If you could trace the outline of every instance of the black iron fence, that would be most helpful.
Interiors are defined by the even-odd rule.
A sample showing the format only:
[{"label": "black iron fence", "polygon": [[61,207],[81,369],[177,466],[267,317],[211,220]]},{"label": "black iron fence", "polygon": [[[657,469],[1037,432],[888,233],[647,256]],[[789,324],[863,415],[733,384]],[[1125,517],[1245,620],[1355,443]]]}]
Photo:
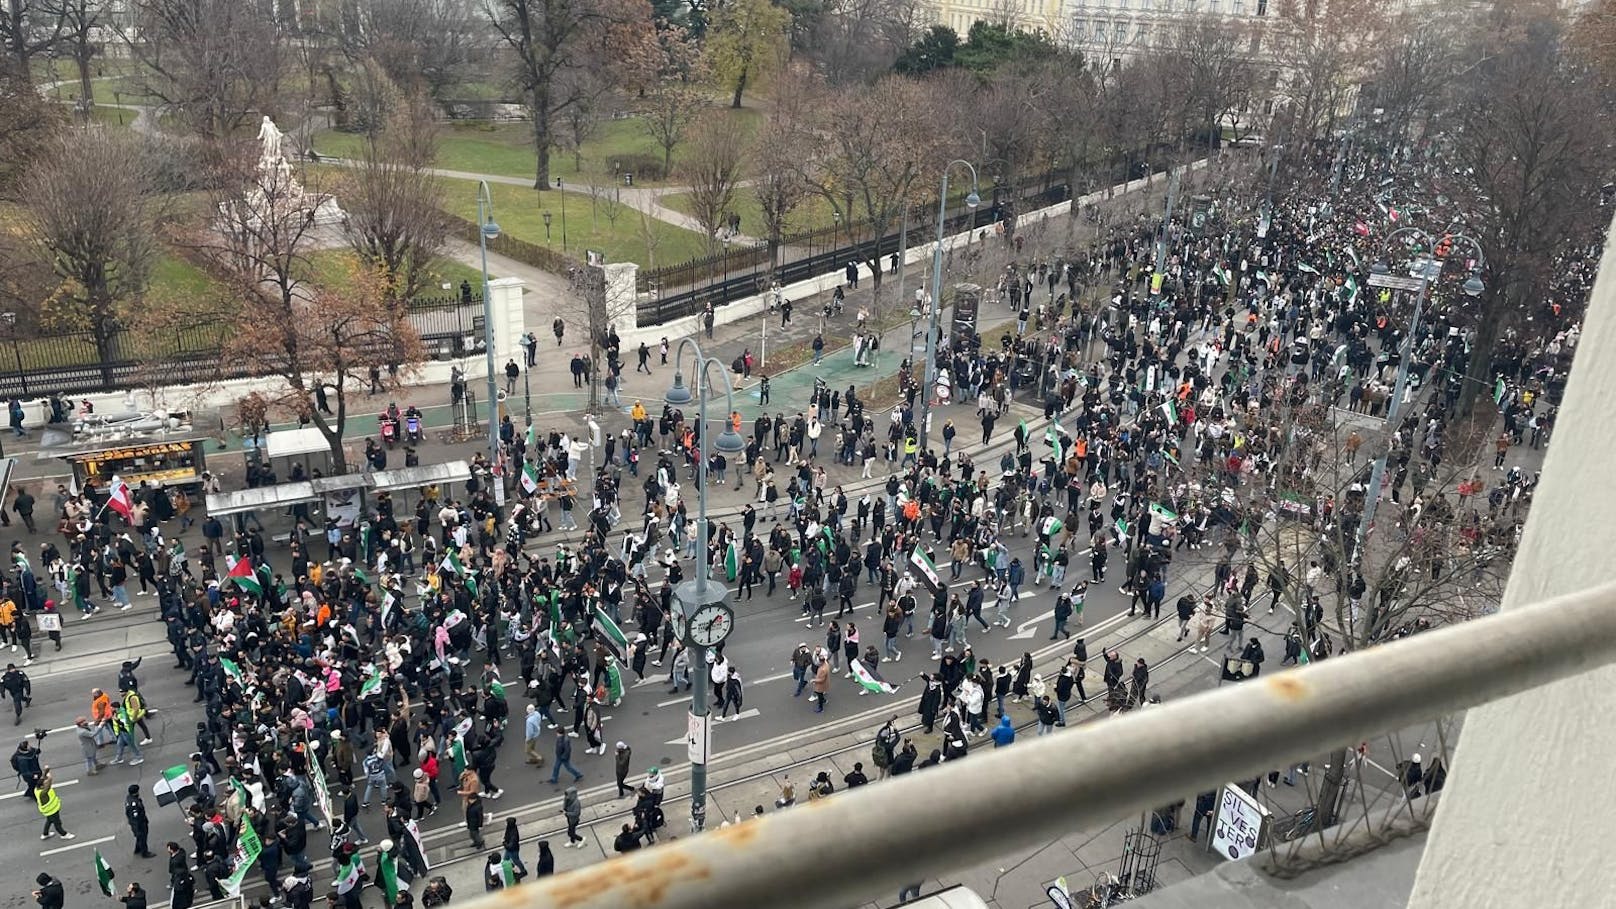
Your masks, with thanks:
[{"label": "black iron fence", "polygon": [[[639,272],[640,291],[647,295],[638,306],[638,325],[660,324],[702,311],[709,303],[716,308],[763,291],[775,280],[784,286],[844,268],[849,261],[885,260],[899,250],[904,240],[901,225],[891,225],[891,232],[876,239],[867,224],[837,225],[780,239],[780,266],[771,268],[766,245],[733,250],[663,269]],[[998,187],[974,212],[957,203],[943,228],[946,235],[989,227],[1012,211],[1030,211],[1066,200],[1067,186],[1048,174],[1024,180],[1018,187]],[[908,229],[910,247],[933,241],[936,231],[935,207],[917,207]]]},{"label": "black iron fence", "polygon": [[[235,327],[224,320],[187,325],[156,336],[117,329],[99,344],[93,331],[78,331],[23,337],[18,335],[0,336],[0,397],[36,397],[53,393],[86,394],[168,385],[203,383],[250,377],[252,371],[244,364],[224,361],[220,354],[223,338]],[[453,359],[482,352],[485,344],[481,293],[445,298],[413,300],[408,318],[421,337],[428,360]]]}]

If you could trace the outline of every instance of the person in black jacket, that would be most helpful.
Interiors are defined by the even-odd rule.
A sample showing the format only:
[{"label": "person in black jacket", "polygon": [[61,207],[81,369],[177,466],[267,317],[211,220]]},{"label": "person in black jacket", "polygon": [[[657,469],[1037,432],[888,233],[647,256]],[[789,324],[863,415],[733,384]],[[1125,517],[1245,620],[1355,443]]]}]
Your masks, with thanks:
[{"label": "person in black jacket", "polygon": [[631,824],[626,823],[622,825],[621,831],[614,840],[614,851],[618,853],[624,853],[637,850],[641,848],[639,836]]},{"label": "person in black jacket", "polygon": [[139,883],[130,883],[124,896],[118,899],[124,904],[125,909],[147,909],[148,903],[147,894]]},{"label": "person in black jacket", "polygon": [[63,909],[65,899],[63,886],[60,881],[41,871],[36,877],[36,882],[40,888],[33,891],[33,895],[41,909]]},{"label": "person in black jacket", "polygon": [[131,831],[134,842],[133,854],[143,858],[155,857],[148,847],[147,839],[149,832],[149,819],[137,784],[132,784],[128,786],[125,804],[125,815]]},{"label": "person in black jacket", "polygon": [[[0,677],[0,689],[12,699],[15,713],[14,725],[20,725],[24,708],[31,704],[31,682],[27,675],[13,663],[8,663],[4,672]],[[19,624],[26,624],[27,619],[23,618]]]},{"label": "person in black jacket", "polygon": [[170,902],[171,909],[188,909],[194,902],[195,881],[189,869],[189,862],[185,852],[176,841],[167,842],[169,883],[172,892]]}]

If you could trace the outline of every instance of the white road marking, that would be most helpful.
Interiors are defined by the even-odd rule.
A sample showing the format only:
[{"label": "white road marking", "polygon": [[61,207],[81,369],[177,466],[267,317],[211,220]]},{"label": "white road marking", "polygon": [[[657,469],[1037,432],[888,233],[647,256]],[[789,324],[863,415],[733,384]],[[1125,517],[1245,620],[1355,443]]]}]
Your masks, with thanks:
[{"label": "white road marking", "polygon": [[[750,708],[742,711],[734,716],[722,719],[713,716],[712,723],[715,725],[727,724],[739,720],[755,717],[760,715],[761,711],[756,708]],[[666,745],[676,745],[687,744],[687,740],[682,735],[681,737],[665,742]]]},{"label": "white road marking", "polygon": [[115,836],[110,835],[101,838],[72,843],[69,845],[41,852],[39,856],[44,857],[65,852],[79,848],[97,845],[115,840]]},{"label": "white road marking", "polygon": [[[80,780],[76,779],[72,779],[55,783],[54,788],[58,789],[77,784]],[[27,791],[18,791],[0,795],[0,800],[22,797]]]}]

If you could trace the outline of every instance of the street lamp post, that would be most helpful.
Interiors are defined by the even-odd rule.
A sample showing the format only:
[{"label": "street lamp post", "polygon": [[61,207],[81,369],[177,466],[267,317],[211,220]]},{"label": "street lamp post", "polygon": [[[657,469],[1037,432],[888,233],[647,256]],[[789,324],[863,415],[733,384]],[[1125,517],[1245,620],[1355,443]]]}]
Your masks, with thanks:
[{"label": "street lamp post", "polygon": [[[689,646],[692,676],[690,726],[696,734],[688,739],[691,764],[691,830],[696,833],[704,828],[706,813],[706,766],[709,756],[708,668],[706,658],[708,648],[721,642],[733,628],[733,614],[726,605],[728,589],[710,579],[711,561],[708,552],[710,533],[707,500],[708,476],[706,451],[708,434],[707,401],[711,388],[708,369],[715,364],[724,386],[727,407],[724,428],[713,441],[711,448],[731,455],[745,450],[745,442],[729,423],[728,414],[734,412],[734,388],[725,367],[715,359],[706,357],[693,338],[682,338],[676,352],[674,381],[664,400],[678,408],[697,402],[700,449],[697,453],[698,510],[696,531],[698,558],[695,577],[675,588],[674,628]],[[683,359],[687,347],[693,351],[695,390],[683,383]]]},{"label": "street lamp post", "polygon": [[968,209],[974,210],[980,203],[977,171],[971,163],[958,158],[946,163],[943,172],[937,224],[937,237],[933,252],[931,290],[928,305],[928,329],[925,347],[925,363],[921,373],[922,386],[920,390],[921,405],[920,424],[917,429],[918,450],[923,451],[927,448],[931,412],[930,399],[935,381],[935,349],[939,315],[943,297],[941,290],[943,253],[949,178],[950,171],[955,164],[962,165],[970,171],[973,188],[964,201]]},{"label": "street lamp post", "polygon": [[542,212],[542,218],[546,232],[546,240],[548,246],[551,241],[551,232],[552,214],[547,209]]},{"label": "street lamp post", "polygon": [[490,189],[486,181],[478,181],[478,219],[484,318],[485,348],[488,393],[487,399],[489,430],[488,442],[489,446],[490,468],[494,473],[494,485],[496,502],[504,504],[504,485],[499,469],[498,408],[495,366],[495,338],[487,258],[487,243],[500,235],[500,230],[492,215],[493,206]]},{"label": "street lamp post", "polygon": [[[1441,262],[1433,257],[1421,261],[1417,299],[1409,330],[1403,342],[1391,400],[1388,405],[1387,425],[1393,435],[1398,431],[1398,421],[1408,382],[1409,366],[1420,321],[1431,285],[1441,272]],[[1390,452],[1390,445],[1374,463],[1366,495],[1363,514],[1356,535],[1354,558],[1361,564],[1368,531],[1378,503]],[[1467,242],[1475,251],[1477,260],[1462,288],[1466,295],[1477,298],[1485,288],[1478,273],[1485,264],[1484,254],[1478,242],[1466,235],[1445,233],[1451,240]],[[1422,240],[1429,251],[1435,251],[1437,240],[1420,228],[1406,227],[1395,231],[1385,239],[1383,246],[1387,248],[1402,234]],[[1390,268],[1384,261],[1371,265],[1371,286],[1390,274]],[[1372,630],[1373,608],[1366,611],[1364,630]]]},{"label": "street lamp post", "polygon": [[[563,186],[563,179],[557,175],[555,182],[560,200],[560,212],[561,228],[563,244],[563,251],[566,252],[568,244],[566,223],[565,206],[565,194]],[[546,221],[547,227],[549,222],[547,216]]]}]

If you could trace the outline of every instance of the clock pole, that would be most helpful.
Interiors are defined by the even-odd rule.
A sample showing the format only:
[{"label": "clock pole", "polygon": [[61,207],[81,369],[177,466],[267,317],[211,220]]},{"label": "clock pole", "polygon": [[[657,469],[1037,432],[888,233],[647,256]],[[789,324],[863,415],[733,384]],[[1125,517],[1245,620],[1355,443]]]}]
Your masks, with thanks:
[{"label": "clock pole", "polygon": [[[706,817],[706,770],[710,741],[708,644],[717,645],[733,628],[733,622],[726,622],[717,637],[698,633],[691,620],[706,606],[725,603],[727,588],[710,580],[711,559],[709,552],[710,530],[707,505],[708,451],[716,451],[734,454],[743,451],[746,444],[732,426],[728,414],[735,414],[733,386],[723,364],[704,355],[694,339],[684,338],[677,349],[675,379],[664,400],[679,408],[696,401],[698,412],[697,436],[701,447],[697,457],[698,507],[696,534],[698,558],[694,579],[680,584],[674,591],[675,603],[683,618],[685,643],[689,651],[692,676],[690,717],[693,734],[687,738],[691,769],[691,832],[703,830]],[[726,394],[726,414],[722,431],[713,436],[708,423],[707,400],[712,387],[707,368],[715,364]],[[684,383],[682,370],[686,346],[694,351],[695,395]]]}]

